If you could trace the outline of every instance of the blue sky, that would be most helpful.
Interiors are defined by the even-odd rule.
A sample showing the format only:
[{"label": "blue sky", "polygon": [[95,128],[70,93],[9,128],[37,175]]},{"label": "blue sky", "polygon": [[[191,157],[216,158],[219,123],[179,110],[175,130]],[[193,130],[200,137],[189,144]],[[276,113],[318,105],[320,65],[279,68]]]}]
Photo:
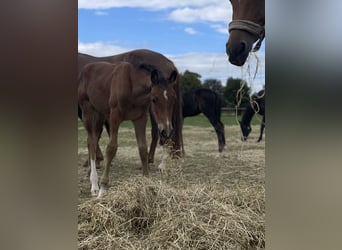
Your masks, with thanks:
[{"label": "blue sky", "polygon": [[[215,0],[195,0],[171,1],[151,0],[145,3],[140,0],[78,0],[78,46],[80,52],[98,56],[108,56],[135,49],[142,48],[150,49],[163,54],[173,61],[180,72],[187,70],[198,73],[202,76],[201,80],[212,78],[219,79],[224,86],[228,77],[245,78],[254,91],[260,90],[265,83],[265,66],[264,59],[265,49],[264,43],[257,55],[259,61],[258,72],[254,81],[253,76],[257,60],[254,55],[250,55],[250,71],[247,66],[241,68],[230,64],[225,53],[225,44],[229,36],[227,27],[231,19],[232,10],[229,1]],[[248,71],[253,72],[249,76]]]}]

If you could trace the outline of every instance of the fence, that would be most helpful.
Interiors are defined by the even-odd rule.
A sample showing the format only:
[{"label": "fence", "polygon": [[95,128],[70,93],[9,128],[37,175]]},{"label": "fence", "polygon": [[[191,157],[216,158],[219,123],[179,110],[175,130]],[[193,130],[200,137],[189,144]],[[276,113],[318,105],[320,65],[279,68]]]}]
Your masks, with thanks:
[{"label": "fence", "polygon": [[237,108],[226,107],[222,107],[221,109],[221,113],[224,113],[228,115],[235,115],[236,109],[237,111],[237,115],[241,115],[246,108],[239,108],[235,109]]}]

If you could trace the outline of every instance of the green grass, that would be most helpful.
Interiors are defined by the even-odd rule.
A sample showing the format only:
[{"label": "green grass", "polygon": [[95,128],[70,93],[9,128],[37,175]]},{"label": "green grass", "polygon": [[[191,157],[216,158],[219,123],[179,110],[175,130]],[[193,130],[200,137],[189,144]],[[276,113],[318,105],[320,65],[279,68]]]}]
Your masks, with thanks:
[{"label": "green grass", "polygon": [[[191,117],[186,117],[184,120],[184,125],[194,126],[203,127],[210,127],[212,126],[207,118],[207,117],[202,114],[199,115]],[[225,126],[228,126],[237,125],[236,116],[231,114],[226,113],[222,112],[221,119]],[[258,125],[262,122],[262,117],[259,115],[255,115],[251,121],[251,125]],[[130,121],[123,121],[120,126],[120,127],[125,128],[133,128],[133,123]],[[79,119],[78,124],[78,126],[83,126],[81,121]],[[147,127],[150,128],[150,121],[148,121]],[[238,120],[240,120],[242,116],[238,116]]]}]

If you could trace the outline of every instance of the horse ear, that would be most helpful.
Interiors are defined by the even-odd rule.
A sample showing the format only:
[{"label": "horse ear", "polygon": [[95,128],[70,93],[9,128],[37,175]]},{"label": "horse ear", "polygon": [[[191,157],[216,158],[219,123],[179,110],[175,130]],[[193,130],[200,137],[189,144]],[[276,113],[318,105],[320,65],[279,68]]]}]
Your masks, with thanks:
[{"label": "horse ear", "polygon": [[171,74],[169,78],[170,83],[171,82],[174,82],[176,79],[178,75],[177,71],[174,70]]},{"label": "horse ear", "polygon": [[158,72],[156,69],[152,71],[151,74],[151,80],[153,85],[156,84],[158,84],[158,80],[159,76],[158,77]]}]

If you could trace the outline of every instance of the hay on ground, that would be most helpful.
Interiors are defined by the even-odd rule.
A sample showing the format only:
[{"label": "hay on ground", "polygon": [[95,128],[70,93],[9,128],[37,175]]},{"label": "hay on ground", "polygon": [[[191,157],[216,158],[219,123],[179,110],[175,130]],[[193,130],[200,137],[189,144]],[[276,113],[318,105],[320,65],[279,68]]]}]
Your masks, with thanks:
[{"label": "hay on ground", "polygon": [[78,249],[85,249],[263,249],[265,245],[265,227],[264,223],[265,211],[265,192],[263,186],[229,189],[221,185],[208,184],[176,185],[151,178],[135,177],[121,183],[110,189],[104,198],[86,201],[78,206]]}]

